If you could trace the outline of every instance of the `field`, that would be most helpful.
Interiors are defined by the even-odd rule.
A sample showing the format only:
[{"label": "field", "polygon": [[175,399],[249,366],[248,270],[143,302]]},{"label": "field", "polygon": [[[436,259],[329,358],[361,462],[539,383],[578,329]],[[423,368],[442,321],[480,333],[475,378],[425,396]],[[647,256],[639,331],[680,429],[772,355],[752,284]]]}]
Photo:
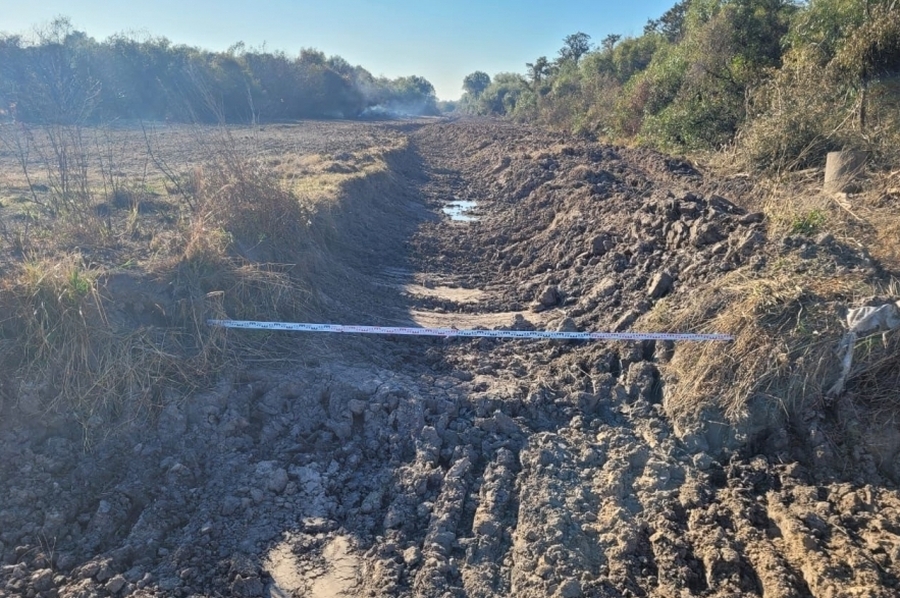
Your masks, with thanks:
[{"label": "field", "polygon": [[[846,308],[897,301],[893,244],[873,222],[897,207],[890,178],[869,185],[851,207],[817,193],[817,172],[771,186],[645,149],[614,147],[497,120],[424,119],[386,122],[317,121],[249,127],[126,126],[81,130],[0,128],[0,492],[0,596],[563,596],[816,596],[895,596],[900,590],[900,431],[896,413],[897,331],[860,339],[844,392],[828,395],[840,372],[838,349]],[[309,335],[210,328],[207,317],[353,324],[601,331],[720,332],[735,335],[734,343],[602,342]],[[441,209],[460,200],[475,202],[471,221],[452,221]]]}]

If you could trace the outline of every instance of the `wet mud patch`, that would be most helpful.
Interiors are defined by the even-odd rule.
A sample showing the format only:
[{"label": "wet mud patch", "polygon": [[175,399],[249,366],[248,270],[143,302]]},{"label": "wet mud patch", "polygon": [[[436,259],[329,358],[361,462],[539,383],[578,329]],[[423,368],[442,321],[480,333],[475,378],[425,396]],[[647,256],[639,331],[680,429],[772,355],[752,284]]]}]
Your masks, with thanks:
[{"label": "wet mud patch", "polygon": [[265,558],[263,569],[271,580],[267,588],[268,595],[274,598],[286,598],[296,596],[308,596],[312,598],[341,598],[356,595],[361,582],[362,564],[351,547],[351,540],[342,535],[332,535],[327,537],[305,536],[286,539],[273,548]]}]

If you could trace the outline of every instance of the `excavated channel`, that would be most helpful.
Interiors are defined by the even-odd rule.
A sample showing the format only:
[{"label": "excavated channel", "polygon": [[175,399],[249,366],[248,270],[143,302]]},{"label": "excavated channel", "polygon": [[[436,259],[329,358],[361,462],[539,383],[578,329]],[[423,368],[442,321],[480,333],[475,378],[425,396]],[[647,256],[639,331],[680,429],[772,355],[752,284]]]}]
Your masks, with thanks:
[{"label": "excavated channel", "polygon": [[[658,367],[671,348],[651,344],[403,338],[311,340],[289,368],[247,364],[205,392],[166,404],[151,424],[133,425],[83,451],[78,431],[7,414],[0,432],[0,556],[0,594],[30,596],[557,596],[565,598],[584,596],[896,596],[900,571],[900,497],[894,484],[866,459],[853,476],[819,466],[807,456],[824,445],[806,432],[766,430],[749,437],[716,421],[686,430],[671,423]],[[437,212],[447,196],[477,197],[481,217],[461,228],[439,218],[423,219],[403,255],[380,263],[377,274],[360,270],[355,293],[397,291],[391,308],[432,313],[461,328],[485,321],[512,328],[627,329],[652,307],[654,273],[666,268],[682,274],[664,292],[712,278],[726,260],[749,260],[758,247],[726,255],[729,245],[763,229],[704,192],[697,174],[668,171],[657,154],[639,154],[509,124],[458,122],[409,127],[410,152],[402,177],[410,201]],[[665,203],[675,197],[683,206],[683,220],[716,240],[696,246],[662,234]]]}]

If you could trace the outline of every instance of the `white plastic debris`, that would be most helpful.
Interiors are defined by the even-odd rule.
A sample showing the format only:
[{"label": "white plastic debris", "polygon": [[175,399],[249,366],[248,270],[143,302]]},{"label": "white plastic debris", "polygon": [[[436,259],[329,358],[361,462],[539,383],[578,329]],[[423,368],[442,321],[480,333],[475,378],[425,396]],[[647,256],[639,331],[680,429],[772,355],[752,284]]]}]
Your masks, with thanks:
[{"label": "white plastic debris", "polygon": [[875,307],[870,306],[850,309],[847,316],[847,324],[850,331],[859,334],[888,331],[900,326],[900,300],[896,303],[890,303]]},{"label": "white plastic debris", "polygon": [[840,377],[825,395],[830,398],[838,397],[842,392],[852,365],[853,349],[858,336],[869,336],[873,334],[882,333],[884,342],[886,332],[900,327],[900,301],[876,306],[868,306],[850,309],[846,317],[848,330],[838,346],[837,353],[841,359],[842,367]]}]

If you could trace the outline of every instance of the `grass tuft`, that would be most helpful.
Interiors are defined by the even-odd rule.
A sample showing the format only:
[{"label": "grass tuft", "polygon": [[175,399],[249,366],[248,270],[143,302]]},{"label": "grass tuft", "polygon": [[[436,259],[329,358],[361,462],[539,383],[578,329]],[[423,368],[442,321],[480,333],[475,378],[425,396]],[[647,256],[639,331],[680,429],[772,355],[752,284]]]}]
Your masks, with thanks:
[{"label": "grass tuft", "polygon": [[827,219],[824,210],[814,209],[810,211],[796,216],[791,224],[791,232],[795,234],[799,234],[807,236],[812,236],[819,232],[822,226],[826,223]]},{"label": "grass tuft", "polygon": [[733,422],[746,417],[750,401],[761,398],[772,408],[790,417],[819,400],[840,372],[834,350],[844,333],[839,308],[871,290],[861,278],[799,277],[789,266],[780,266],[760,276],[741,270],[730,274],[719,284],[699,290],[691,300],[658,308],[652,312],[649,325],[657,329],[725,333],[735,338],[726,351],[714,344],[678,346],[671,360],[663,369],[667,382],[666,410],[678,417],[698,417],[705,406],[715,405]]},{"label": "grass tuft", "polygon": [[122,327],[108,317],[101,281],[105,273],[101,269],[87,268],[79,257],[60,261],[44,259],[24,263],[4,279],[0,292],[0,303],[6,316],[0,323],[0,363],[7,372],[16,372],[11,378],[20,411],[37,418],[47,413],[66,413],[84,426],[86,442],[112,431],[110,424],[116,421],[129,421],[151,411],[167,386],[190,390],[210,380],[222,366],[220,339],[214,331],[207,332],[201,340],[182,328]]}]

